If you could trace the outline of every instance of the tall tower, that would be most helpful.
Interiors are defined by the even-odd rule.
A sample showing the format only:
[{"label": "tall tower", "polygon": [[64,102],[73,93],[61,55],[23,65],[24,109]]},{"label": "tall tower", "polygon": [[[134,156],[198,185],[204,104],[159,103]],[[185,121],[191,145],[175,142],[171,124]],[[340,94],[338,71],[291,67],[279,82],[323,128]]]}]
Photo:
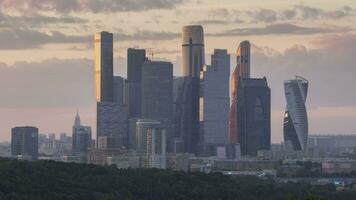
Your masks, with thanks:
[{"label": "tall tower", "polygon": [[113,61],[113,33],[101,32],[96,34],[95,35],[95,66],[96,88],[97,112],[97,140],[98,144],[100,140],[117,141],[115,147],[116,148],[121,148],[127,146],[127,110],[125,105],[120,104],[120,100],[117,99],[117,89],[114,94],[114,90]]},{"label": "tall tower", "polygon": [[200,72],[205,63],[204,39],[204,34],[203,27],[199,25],[193,25],[189,26],[185,26],[184,25],[182,34],[183,40],[182,48],[183,70],[183,76],[198,77],[200,76]]},{"label": "tall tower", "polygon": [[[185,152],[194,153],[198,153],[199,135],[200,135],[199,128],[199,105],[200,89],[199,91],[200,83],[200,73],[202,70],[205,63],[204,48],[204,34],[203,27],[199,25],[183,26],[182,33],[182,38],[183,42],[182,47],[182,55],[183,61],[182,65],[183,76],[175,82],[177,95],[175,99],[175,138],[175,149],[180,149]],[[184,147],[182,148],[178,147],[178,146]]]},{"label": "tall tower", "polygon": [[200,146],[205,155],[214,155],[216,152],[216,147],[219,145],[226,145],[228,140],[228,116],[230,104],[229,90],[230,68],[230,55],[228,54],[226,49],[215,49],[213,55],[211,55],[211,65],[204,66],[200,79],[201,89],[200,109],[202,115],[200,118],[202,126],[201,129]]},{"label": "tall tower", "polygon": [[97,102],[113,102],[113,34],[106,32],[95,33],[95,69],[96,91],[96,98]]},{"label": "tall tower", "polygon": [[250,78],[250,70],[251,72],[250,65],[250,45],[249,41],[245,41],[241,42],[237,50],[236,57],[237,55],[237,64],[231,78],[231,98],[232,98],[229,117],[229,143],[233,144],[238,143],[239,143],[239,138],[238,140],[236,132],[237,130],[237,107],[238,87],[239,79],[242,78]]},{"label": "tall tower", "polygon": [[173,64],[169,62],[157,61],[148,61],[143,64],[142,71],[142,83],[141,87],[142,91],[142,119],[151,119],[160,121],[167,131],[168,147],[169,151],[173,151],[173,131],[172,127],[173,109]]},{"label": "tall tower", "polygon": [[147,61],[146,55],[146,51],[143,49],[139,49],[129,48],[127,51],[127,93],[128,91],[126,103],[128,106],[129,118],[140,118],[141,116],[141,94],[142,66],[145,61]]},{"label": "tall tower", "polygon": [[296,76],[295,80],[288,80],[284,82],[285,94],[287,102],[287,106],[284,118],[284,140],[286,145],[290,147],[294,150],[300,150],[304,151],[307,147],[308,131],[308,119],[307,112],[305,104],[307,98],[308,86],[308,81],[302,77]]}]

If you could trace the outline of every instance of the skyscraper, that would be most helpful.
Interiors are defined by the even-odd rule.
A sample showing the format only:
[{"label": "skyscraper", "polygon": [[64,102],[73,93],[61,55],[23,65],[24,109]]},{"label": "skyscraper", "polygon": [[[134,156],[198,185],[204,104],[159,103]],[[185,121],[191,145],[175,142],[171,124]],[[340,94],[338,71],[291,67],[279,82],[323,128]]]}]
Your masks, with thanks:
[{"label": "skyscraper", "polygon": [[209,155],[213,155],[216,151],[216,147],[219,145],[225,145],[228,141],[228,119],[230,103],[229,90],[230,64],[230,56],[227,52],[227,50],[221,49],[215,49],[214,53],[211,57],[211,66],[205,65],[200,78],[201,84],[200,111],[201,115],[200,118],[202,127],[200,141],[202,152]]},{"label": "skyscraper", "polygon": [[200,85],[200,71],[202,70],[205,63],[204,46],[204,34],[203,27],[198,25],[192,25],[183,27],[182,36],[183,41],[182,48],[182,55],[183,61],[182,65],[183,71],[183,77],[175,80],[175,97],[174,101],[175,107],[174,111],[175,131],[175,140],[180,144],[177,146],[184,146],[183,152],[198,153],[199,133],[199,101],[200,93],[199,89]]},{"label": "skyscraper", "polygon": [[128,110],[129,118],[140,118],[141,116],[141,90],[142,70],[142,66],[145,61],[147,61],[146,52],[144,49],[139,49],[129,48],[127,51],[127,86],[126,84],[127,92],[126,103],[128,106]]},{"label": "skyscraper", "polygon": [[124,104],[124,96],[125,80],[123,77],[119,76],[114,76],[114,82],[113,90],[114,88],[113,97],[113,101],[119,104]]},{"label": "skyscraper", "polygon": [[167,135],[169,151],[172,151],[173,147],[173,131],[172,127],[173,109],[173,64],[168,62],[158,61],[146,61],[142,67],[142,84],[141,82],[142,100],[141,108],[142,110],[142,119],[152,119],[160,121],[167,131]]},{"label": "skyscraper", "polygon": [[72,145],[72,149],[73,155],[79,157],[81,161],[85,162],[87,157],[87,153],[88,151],[91,147],[92,140],[91,133],[91,127],[87,126],[82,126],[81,123],[80,118],[78,112],[77,114],[74,123],[73,128]]},{"label": "skyscraper", "polygon": [[259,149],[260,150],[270,150],[271,140],[271,100],[270,89],[268,86],[266,78],[259,79],[245,78],[240,78],[239,81],[238,91],[237,110],[237,130],[235,134],[237,135],[238,141],[241,147],[241,154],[244,155],[256,156]]},{"label": "skyscraper", "polygon": [[95,69],[96,91],[96,98],[97,102],[107,101],[112,103],[113,99],[113,34],[106,32],[95,33]]},{"label": "skyscraper", "polygon": [[113,33],[102,32],[95,34],[95,74],[96,78],[97,112],[97,142],[102,140],[104,138],[111,141],[107,141],[107,143],[115,143],[114,148],[121,148],[127,146],[127,108],[122,103],[120,95],[120,82],[114,82],[113,69]]},{"label": "skyscraper", "polygon": [[190,26],[185,26],[184,25],[182,34],[183,40],[182,48],[183,70],[183,76],[187,76],[199,78],[200,74],[200,72],[205,63],[204,37],[204,34],[203,27],[199,25],[192,25]]},{"label": "skyscraper", "polygon": [[26,126],[27,127],[18,127],[12,128],[11,139],[11,155],[14,156],[20,156],[25,159],[29,159],[36,160],[38,157],[38,129],[39,128]]},{"label": "skyscraper", "polygon": [[249,41],[245,41],[241,42],[238,48],[236,53],[237,59],[237,65],[232,75],[231,82],[231,98],[232,98],[229,117],[229,143],[233,144],[238,143],[238,138],[236,138],[237,124],[236,125],[237,119],[237,107],[238,87],[239,79],[242,78],[250,78],[250,45]]},{"label": "skyscraper", "polygon": [[287,106],[284,118],[284,140],[286,145],[294,150],[300,150],[304,151],[307,147],[308,131],[308,119],[307,112],[305,104],[307,98],[308,86],[308,81],[302,77],[296,76],[295,80],[289,80],[284,82],[285,94],[287,102]]}]

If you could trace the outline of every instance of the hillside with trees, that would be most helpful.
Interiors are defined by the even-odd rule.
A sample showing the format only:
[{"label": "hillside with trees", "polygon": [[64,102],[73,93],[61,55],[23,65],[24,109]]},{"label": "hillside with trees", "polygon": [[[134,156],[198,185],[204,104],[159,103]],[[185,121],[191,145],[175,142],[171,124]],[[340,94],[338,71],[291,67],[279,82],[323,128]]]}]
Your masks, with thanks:
[{"label": "hillside with trees", "polygon": [[0,159],[0,200],[104,200],[127,200],[131,199],[146,200],[179,200],[192,199],[219,200],[230,199],[253,200],[294,200],[305,199],[354,200],[356,196],[356,191],[336,191],[334,186],[330,185],[324,186],[313,186],[306,183],[296,183],[278,184],[271,180],[262,180],[252,177],[231,177],[216,173],[205,174],[203,173],[187,173],[178,171],[151,169],[132,169],[122,170],[112,166],[106,167],[82,164],[54,162],[55,161],[40,161],[32,162]]}]

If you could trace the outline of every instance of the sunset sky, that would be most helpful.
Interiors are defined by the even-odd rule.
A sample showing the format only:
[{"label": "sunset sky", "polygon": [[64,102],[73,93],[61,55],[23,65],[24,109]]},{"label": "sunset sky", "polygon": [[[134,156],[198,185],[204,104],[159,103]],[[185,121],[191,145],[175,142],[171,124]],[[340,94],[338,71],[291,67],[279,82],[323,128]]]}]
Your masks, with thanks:
[{"label": "sunset sky", "polygon": [[126,49],[130,47],[147,48],[149,52],[154,54],[153,60],[168,60],[174,63],[175,76],[181,75],[181,29],[183,25],[200,24],[204,26],[205,36],[205,50],[208,65],[214,48],[227,48],[231,56],[231,70],[235,68],[235,52],[241,40],[249,40],[252,44],[252,77],[266,76],[272,91],[272,142],[280,142],[283,138],[282,127],[285,104],[283,81],[292,78],[297,74],[309,79],[310,86],[307,102],[309,121],[309,133],[314,134],[356,134],[356,0],[309,0],[305,1],[289,0],[121,0],[0,0],[0,140],[9,140],[12,127],[20,125],[31,125],[39,127],[41,133],[58,133],[65,132],[70,134],[75,115],[78,109],[84,124],[91,125],[95,131],[94,61],[93,38],[94,33],[104,30],[114,33],[115,42],[114,65],[116,74],[126,76]]}]

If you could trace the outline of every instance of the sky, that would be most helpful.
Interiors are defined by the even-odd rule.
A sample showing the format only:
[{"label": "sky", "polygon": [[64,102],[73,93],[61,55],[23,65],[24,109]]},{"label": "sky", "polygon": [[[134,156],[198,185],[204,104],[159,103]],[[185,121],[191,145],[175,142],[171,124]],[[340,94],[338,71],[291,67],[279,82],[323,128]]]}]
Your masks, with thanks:
[{"label": "sky", "polygon": [[272,142],[277,143],[283,140],[283,117],[286,104],[283,87],[283,81],[298,75],[308,78],[310,86],[307,102],[310,134],[356,134],[356,61],[356,0],[310,0],[306,1],[292,0],[218,0],[52,0],[0,0],[0,140],[10,140],[11,127],[27,125],[38,126],[41,133],[66,133],[70,134],[76,112],[79,111],[83,123],[95,127],[94,62],[93,34],[104,30],[114,33],[114,68],[117,75],[126,76],[126,51],[128,47],[146,48],[152,60],[170,60],[174,65],[174,72],[177,77],[181,74],[181,30],[183,25],[200,24],[204,27],[207,64],[210,64],[210,55],[215,48],[227,49],[231,56],[231,70],[235,69],[236,49],[241,41],[248,40],[252,43],[252,60],[251,69],[253,77],[267,77],[272,93]]}]

